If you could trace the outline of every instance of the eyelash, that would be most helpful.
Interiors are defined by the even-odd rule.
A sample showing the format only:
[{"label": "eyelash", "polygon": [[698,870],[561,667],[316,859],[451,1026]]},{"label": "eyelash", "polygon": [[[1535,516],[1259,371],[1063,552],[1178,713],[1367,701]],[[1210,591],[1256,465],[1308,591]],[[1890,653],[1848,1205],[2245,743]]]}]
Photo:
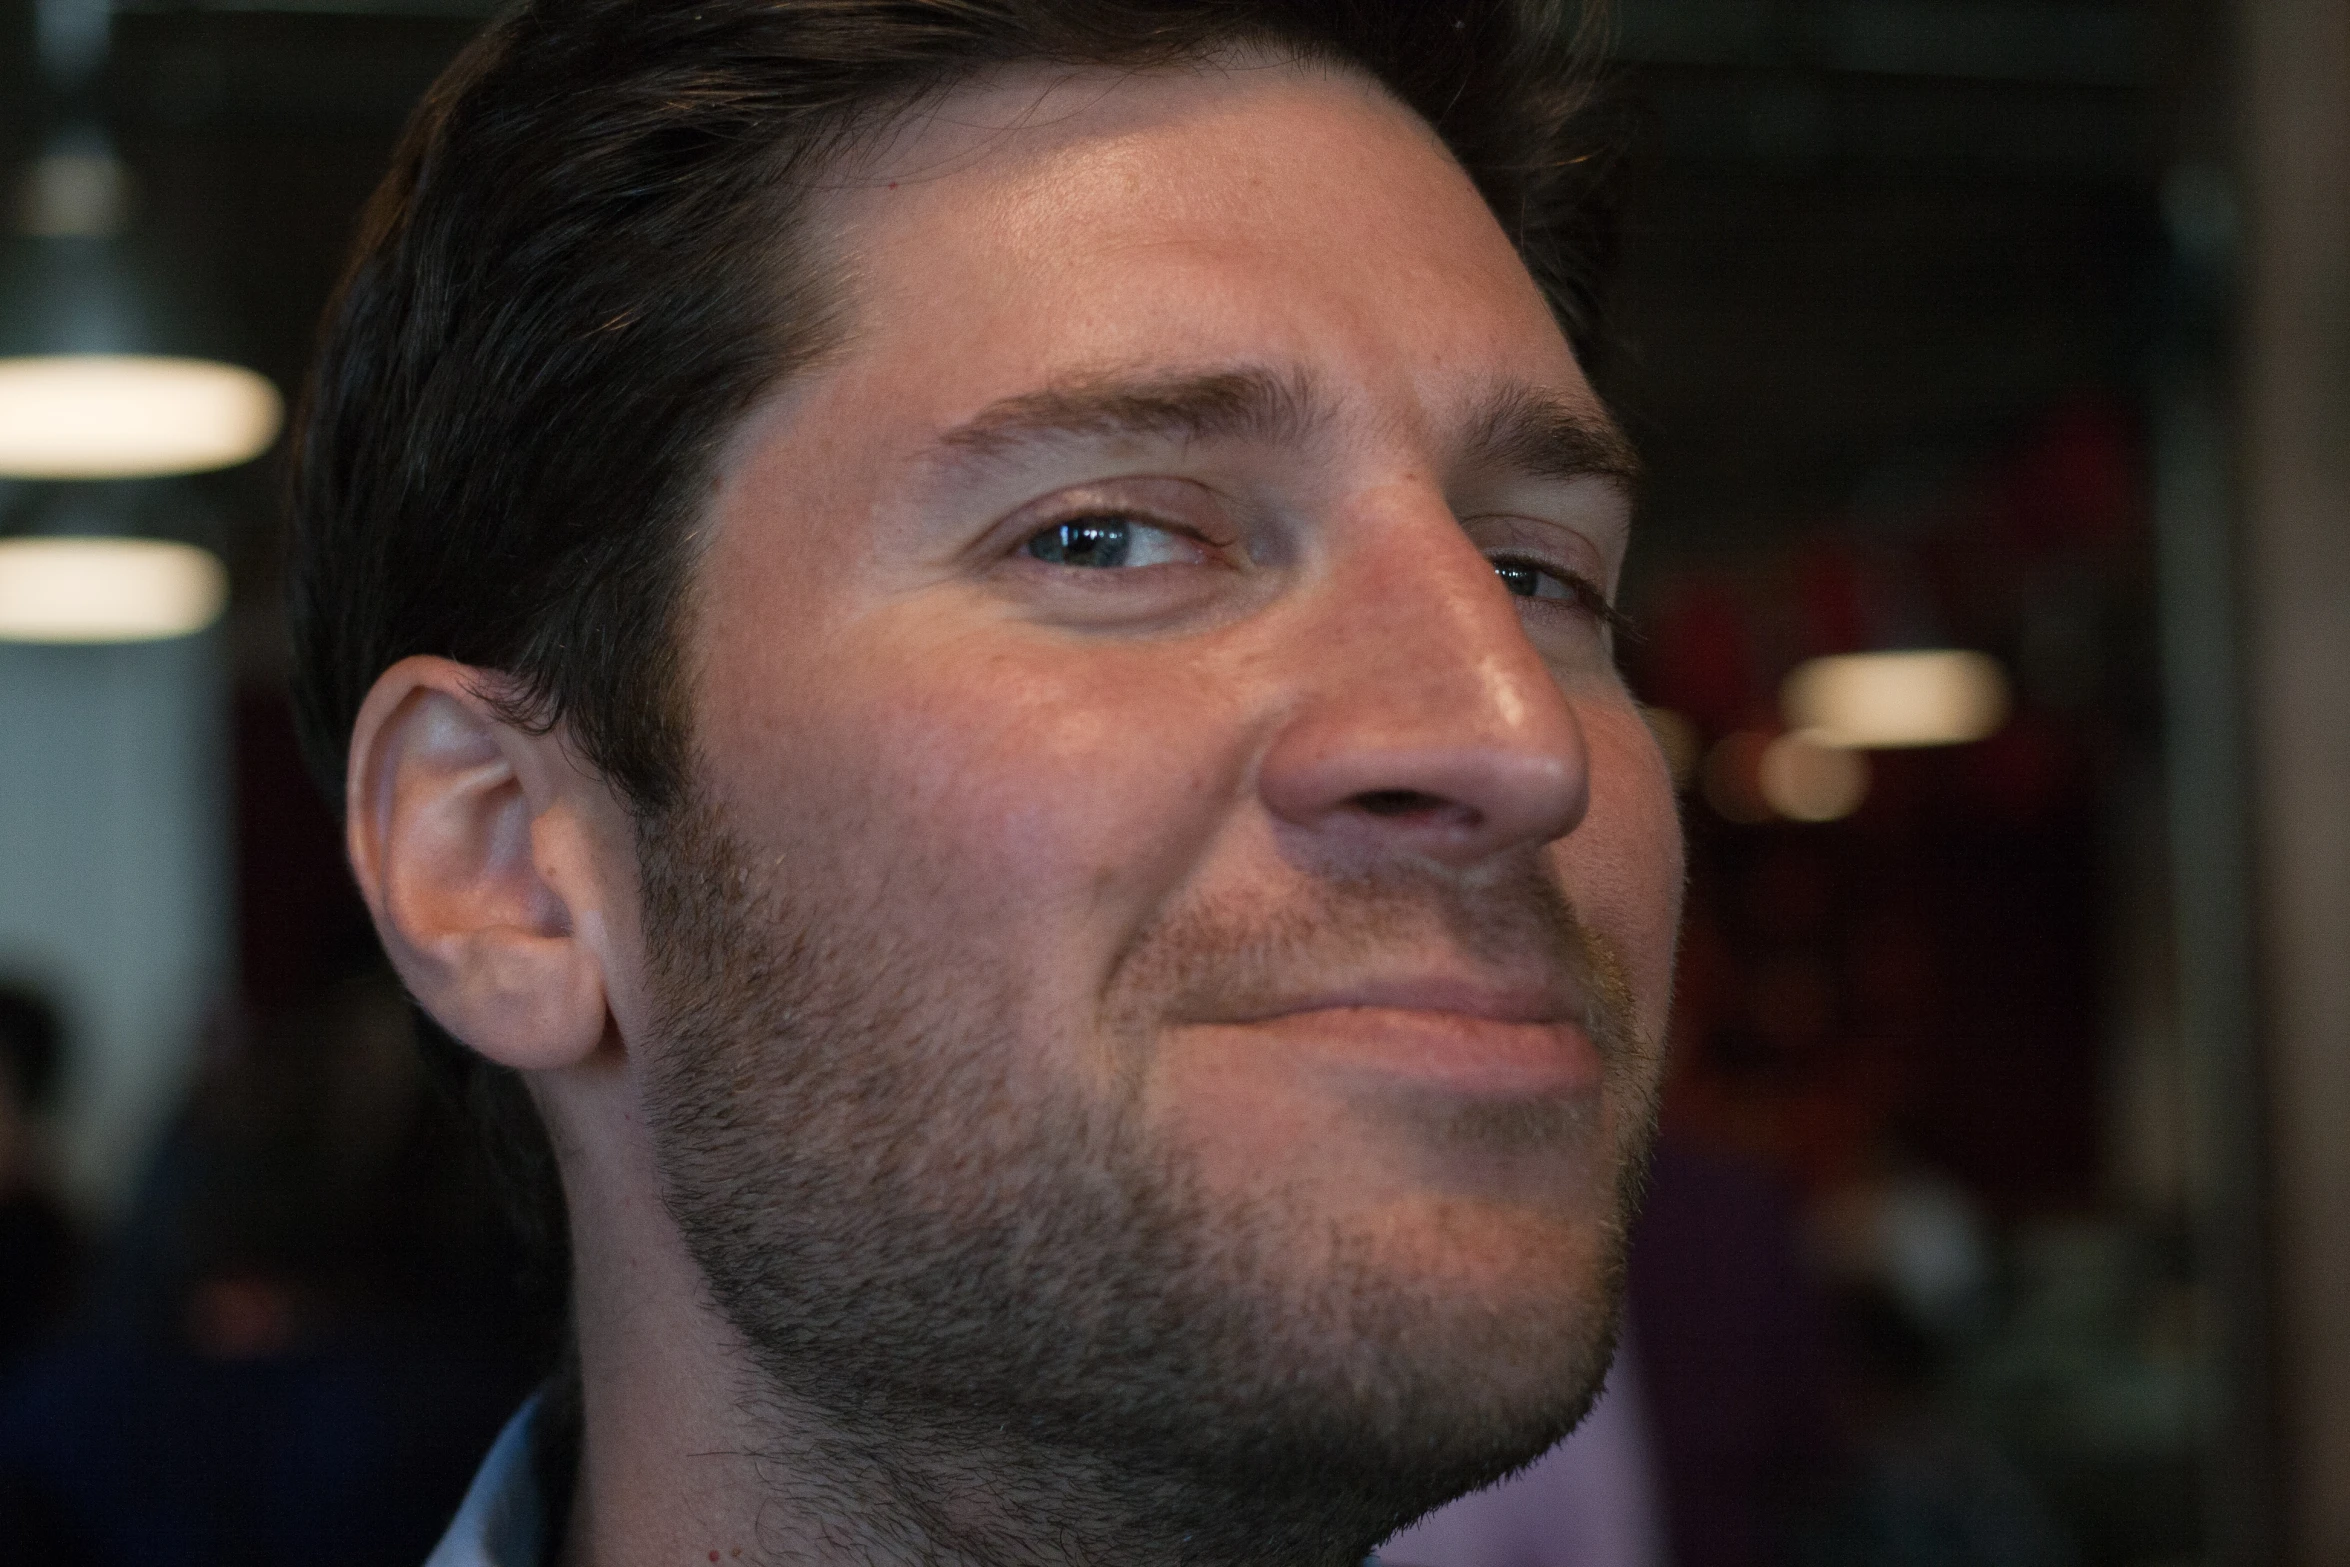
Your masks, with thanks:
[{"label": "eyelash", "polygon": [[[1571,605],[1593,616],[1609,633],[1622,638],[1637,638],[1633,623],[1607,597],[1603,590],[1585,575],[1533,558],[1515,555],[1497,555],[1488,558],[1498,574],[1511,567],[1544,574],[1568,588]],[[1023,538],[1020,551],[1042,561],[1036,547],[1059,531],[1086,524],[1106,524],[1165,533],[1208,547],[1214,548],[1187,529],[1120,512],[1090,512],[1061,518],[1040,526]],[[1532,595],[1512,595],[1538,603],[1559,603]],[[1076,570],[1099,569],[1072,566]]]},{"label": "eyelash", "polygon": [[[1599,586],[1583,574],[1530,557],[1503,554],[1489,557],[1497,572],[1513,567],[1539,573],[1558,581],[1569,590],[1568,603],[1595,618],[1611,634],[1625,638],[1637,638],[1633,622],[1611,602]],[[1528,602],[1558,604],[1559,600],[1546,600],[1530,595],[1512,595]]]}]

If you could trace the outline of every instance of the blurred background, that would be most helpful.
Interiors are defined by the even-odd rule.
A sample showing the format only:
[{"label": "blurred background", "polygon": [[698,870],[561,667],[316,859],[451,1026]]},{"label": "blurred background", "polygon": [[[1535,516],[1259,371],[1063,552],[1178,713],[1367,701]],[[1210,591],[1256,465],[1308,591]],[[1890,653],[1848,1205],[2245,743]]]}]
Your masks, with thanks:
[{"label": "blurred background", "polygon": [[[1693,869],[1663,1153],[1635,1255],[1630,1345],[1611,1403],[1649,1525],[1575,1562],[2304,1567],[2350,1559],[2350,953],[2350,4],[2342,0],[1622,0],[1612,44],[1630,147],[1613,353],[1595,370],[1654,469],[1627,602],[1641,629],[1625,660],[1684,787]],[[557,1291],[513,1237],[463,1115],[426,1080],[292,737],[279,610],[281,420],[355,220],[406,113],[487,12],[469,0],[234,0],[194,4],[0,0],[0,1072],[0,1562],[420,1562],[497,1426],[547,1366]],[[1566,1563],[1560,1545],[1456,1564]]]}]

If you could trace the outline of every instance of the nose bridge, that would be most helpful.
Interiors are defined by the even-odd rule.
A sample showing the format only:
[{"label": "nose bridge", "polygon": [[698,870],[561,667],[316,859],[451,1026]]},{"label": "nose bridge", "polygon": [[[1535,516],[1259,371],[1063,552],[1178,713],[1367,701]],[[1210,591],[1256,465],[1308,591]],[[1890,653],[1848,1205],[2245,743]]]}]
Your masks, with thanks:
[{"label": "nose bridge", "polygon": [[1488,562],[1437,494],[1397,487],[1342,525],[1317,591],[1303,650],[1305,676],[1287,725],[1265,758],[1264,789],[1275,813],[1298,823],[1456,860],[1484,857],[1514,844],[1560,837],[1580,820],[1587,798],[1587,768],[1580,722]]},{"label": "nose bridge", "polygon": [[1381,605],[1374,642],[1395,667],[1386,673],[1397,682],[1416,674],[1435,716],[1494,725],[1504,732],[1524,727],[1540,693],[1556,694],[1548,671],[1526,635],[1489,562],[1446,513],[1439,517],[1413,518],[1409,529],[1399,526],[1357,565],[1367,582],[1361,590]]},{"label": "nose bridge", "polygon": [[1351,548],[1333,552],[1332,641],[1348,650],[1329,670],[1334,701],[1365,703],[1399,734],[1423,732],[1429,740],[1547,748],[1564,738],[1548,731],[1574,722],[1571,709],[1491,565],[1438,496],[1412,494],[1392,499]]}]

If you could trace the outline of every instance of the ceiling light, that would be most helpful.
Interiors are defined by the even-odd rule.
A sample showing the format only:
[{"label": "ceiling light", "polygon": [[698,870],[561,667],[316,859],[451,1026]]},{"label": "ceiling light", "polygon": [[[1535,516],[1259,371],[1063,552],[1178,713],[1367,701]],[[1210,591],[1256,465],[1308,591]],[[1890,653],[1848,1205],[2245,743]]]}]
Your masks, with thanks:
[{"label": "ceiling light", "polygon": [[1944,650],[1853,654],[1814,659],[1795,669],[1780,691],[1783,716],[1790,730],[1810,731],[1814,742],[1850,748],[1888,748],[1952,744],[1982,739],[1998,730],[2008,711],[2007,682],[1999,665],[1986,655],[1972,651]]},{"label": "ceiling light", "polygon": [[1800,822],[1827,822],[1850,815],[1865,798],[1869,784],[1868,763],[1858,751],[1825,743],[1808,732],[1798,731],[1775,737],[1761,753],[1756,768],[1758,790],[1766,804],[1781,817]]},{"label": "ceiling light", "polygon": [[101,643],[155,640],[198,632],[217,619],[227,599],[227,575],[220,561],[209,552],[189,545],[159,541],[100,537],[24,537],[0,540],[0,641],[55,643]]},{"label": "ceiling light", "polygon": [[55,149],[34,159],[25,172],[18,198],[16,226],[18,233],[39,238],[111,238],[127,227],[131,205],[131,178],[120,160],[101,147],[83,146]]},{"label": "ceiling light", "polygon": [[283,417],[282,399],[268,380],[251,370],[212,361],[137,355],[50,355],[0,360],[0,476],[33,479],[82,479],[145,477],[226,467],[256,457],[274,441]]}]

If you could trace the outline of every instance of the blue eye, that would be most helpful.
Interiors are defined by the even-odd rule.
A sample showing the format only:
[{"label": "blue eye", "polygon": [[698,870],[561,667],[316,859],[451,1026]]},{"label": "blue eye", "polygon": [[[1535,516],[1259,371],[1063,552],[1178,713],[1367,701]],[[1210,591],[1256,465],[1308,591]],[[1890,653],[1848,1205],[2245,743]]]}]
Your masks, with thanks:
[{"label": "blue eye", "polygon": [[1540,568],[1518,561],[1503,559],[1494,562],[1494,569],[1509,592],[1515,596],[1526,598],[1539,598],[1544,573]]},{"label": "blue eye", "polygon": [[1112,517],[1092,517],[1063,522],[1047,528],[1027,540],[1026,551],[1031,557],[1052,564],[1076,567],[1115,568],[1126,564],[1133,549],[1133,526],[1124,519]]},{"label": "blue eye", "polygon": [[1605,608],[1604,598],[1592,584],[1578,574],[1549,567],[1536,562],[1510,557],[1498,557],[1491,563],[1509,593],[1520,598],[1567,602],[1586,608]]},{"label": "blue eye", "polygon": [[1523,599],[1547,602],[1584,611],[1611,628],[1622,629],[1622,619],[1599,587],[1578,573],[1560,570],[1523,559],[1502,556],[1491,563],[1510,595]]},{"label": "blue eye", "polygon": [[1196,565],[1208,563],[1214,553],[1194,537],[1173,528],[1113,512],[1078,516],[1043,527],[1021,546],[1027,557],[1056,566],[1095,570],[1128,570],[1167,565]]}]

